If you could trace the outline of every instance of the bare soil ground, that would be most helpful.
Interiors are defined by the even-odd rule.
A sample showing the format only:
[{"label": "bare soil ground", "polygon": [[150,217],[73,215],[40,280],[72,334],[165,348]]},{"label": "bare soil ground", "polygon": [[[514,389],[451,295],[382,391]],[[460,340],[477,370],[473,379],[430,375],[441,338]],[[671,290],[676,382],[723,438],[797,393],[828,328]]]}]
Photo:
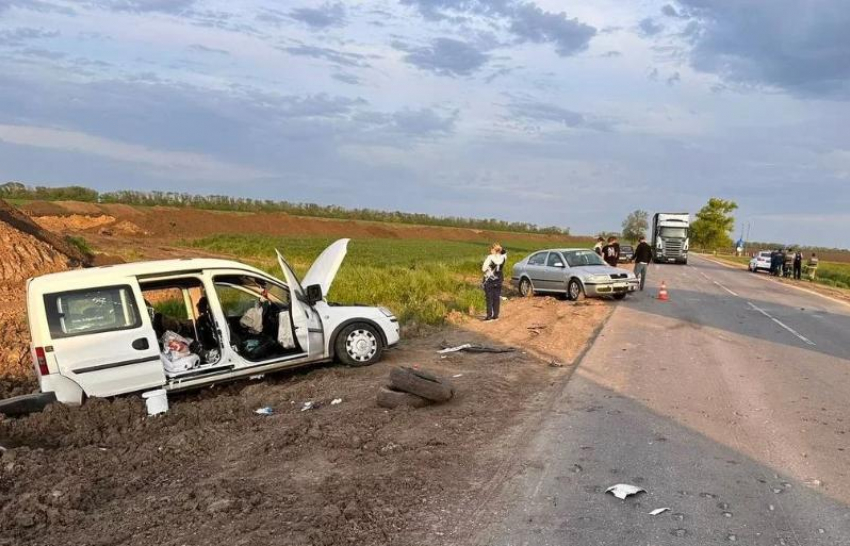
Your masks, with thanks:
[{"label": "bare soil ground", "polygon": [[[88,402],[81,409],[54,405],[42,414],[0,421],[0,444],[6,447],[0,463],[0,544],[350,544],[451,544],[465,536],[464,515],[474,511],[476,498],[493,487],[494,471],[509,458],[528,421],[544,405],[549,391],[572,371],[571,364],[613,306],[600,302],[579,306],[547,297],[507,301],[502,322],[484,324],[465,317],[455,326],[409,341],[379,364],[362,370],[335,366],[271,375],[257,381],[236,383],[170,397],[171,411],[162,417],[148,418],[138,395]],[[394,365],[417,365],[453,378],[458,394],[450,403],[414,410],[384,410],[374,404],[377,391]],[[496,339],[520,347],[518,353],[438,355],[437,348],[467,342],[493,344]],[[275,414],[261,417],[253,410],[270,405]],[[301,412],[305,401],[320,402],[319,408]],[[527,328],[546,324],[537,335]]]},{"label": "bare soil ground", "polygon": [[[0,545],[205,545],[460,544],[473,535],[468,524],[483,500],[494,493],[535,423],[574,368],[575,361],[612,310],[614,303],[594,301],[578,304],[547,298],[507,300],[500,321],[486,323],[458,314],[444,329],[406,332],[401,347],[388,353],[383,362],[365,369],[330,366],[308,368],[171,396],[168,414],[148,418],[140,396],[93,399],[77,409],[53,404],[42,414],[0,421],[0,520]],[[23,281],[17,278],[4,284],[11,297],[0,311],[0,396],[20,395],[35,389],[22,298]],[[458,394],[449,403],[418,409],[384,410],[374,400],[393,366],[419,366],[453,378]],[[146,258],[174,256],[164,232],[160,237],[102,236],[103,249],[120,254],[132,248]],[[503,354],[437,354],[439,348],[467,343],[516,346],[517,351]],[[271,416],[260,416],[253,411],[266,405],[274,408]],[[135,221],[146,230],[155,223],[136,216]],[[315,409],[300,411],[307,400],[316,403]],[[33,261],[34,269],[53,263]],[[380,229],[408,230],[406,225]]]}]

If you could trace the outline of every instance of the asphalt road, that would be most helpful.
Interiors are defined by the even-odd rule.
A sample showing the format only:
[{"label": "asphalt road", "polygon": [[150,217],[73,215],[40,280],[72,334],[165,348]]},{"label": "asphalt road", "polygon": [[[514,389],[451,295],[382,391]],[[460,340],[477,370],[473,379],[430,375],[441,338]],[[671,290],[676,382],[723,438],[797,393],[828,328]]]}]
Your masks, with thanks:
[{"label": "asphalt road", "polygon": [[[765,545],[850,545],[850,306],[775,283],[764,277],[693,258],[689,266],[651,266],[647,290],[622,302],[580,364],[529,445],[520,447],[519,465],[482,511],[478,545],[678,545],[740,544]],[[617,482],[638,485],[648,492],[622,501],[604,492]],[[671,301],[655,300],[657,284],[666,279]],[[655,517],[647,514],[658,507],[671,509]]]}]

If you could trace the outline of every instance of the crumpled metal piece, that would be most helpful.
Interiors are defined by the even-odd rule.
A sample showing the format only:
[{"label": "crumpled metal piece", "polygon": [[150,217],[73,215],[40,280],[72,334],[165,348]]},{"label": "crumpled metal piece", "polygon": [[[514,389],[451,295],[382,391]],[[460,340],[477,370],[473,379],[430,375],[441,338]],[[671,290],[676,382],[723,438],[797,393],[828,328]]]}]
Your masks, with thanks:
[{"label": "crumpled metal piece", "polygon": [[668,507],[662,507],[664,508],[659,508],[654,510],[649,513],[649,515],[654,516],[656,516],[660,514],[670,510],[670,508]]}]

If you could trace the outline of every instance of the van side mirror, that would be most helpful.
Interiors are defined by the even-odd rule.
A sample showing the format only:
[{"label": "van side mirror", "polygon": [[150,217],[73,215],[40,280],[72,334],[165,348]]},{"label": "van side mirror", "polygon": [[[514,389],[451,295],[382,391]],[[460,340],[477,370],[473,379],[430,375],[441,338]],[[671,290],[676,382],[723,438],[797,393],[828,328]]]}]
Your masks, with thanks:
[{"label": "van side mirror", "polygon": [[309,303],[312,305],[322,300],[324,296],[321,285],[315,284],[306,287],[306,295]]}]

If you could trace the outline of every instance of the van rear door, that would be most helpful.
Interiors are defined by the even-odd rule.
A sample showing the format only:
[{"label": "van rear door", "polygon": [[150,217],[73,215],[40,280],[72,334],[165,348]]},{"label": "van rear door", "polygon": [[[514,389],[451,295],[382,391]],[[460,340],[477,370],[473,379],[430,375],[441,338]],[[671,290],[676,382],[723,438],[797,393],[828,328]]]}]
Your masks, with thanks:
[{"label": "van rear door", "polygon": [[107,286],[100,286],[47,294],[43,298],[52,344],[44,349],[53,351],[60,373],[79,384],[88,396],[102,397],[159,387],[165,383],[164,369],[160,357],[158,342],[137,282],[133,281]]}]

